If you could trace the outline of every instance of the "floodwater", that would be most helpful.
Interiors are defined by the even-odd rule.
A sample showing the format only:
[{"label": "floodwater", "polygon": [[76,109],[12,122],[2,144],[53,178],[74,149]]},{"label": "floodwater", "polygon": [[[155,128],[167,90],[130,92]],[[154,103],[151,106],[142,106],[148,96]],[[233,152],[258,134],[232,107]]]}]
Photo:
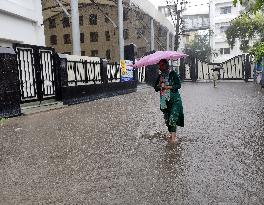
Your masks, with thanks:
[{"label": "floodwater", "polygon": [[264,93],[251,83],[232,83],[226,82],[219,84],[217,89],[208,83],[184,83],[181,92],[184,104],[185,120],[185,128],[178,128],[178,140],[176,144],[170,144],[165,137],[167,133],[162,114],[159,110],[159,96],[151,87],[141,86],[137,92],[129,94],[95,101],[67,107],[63,109],[5,120],[0,126],[0,204],[129,204],[134,205],[177,204],[222,204],[247,204],[251,205],[264,204]]}]

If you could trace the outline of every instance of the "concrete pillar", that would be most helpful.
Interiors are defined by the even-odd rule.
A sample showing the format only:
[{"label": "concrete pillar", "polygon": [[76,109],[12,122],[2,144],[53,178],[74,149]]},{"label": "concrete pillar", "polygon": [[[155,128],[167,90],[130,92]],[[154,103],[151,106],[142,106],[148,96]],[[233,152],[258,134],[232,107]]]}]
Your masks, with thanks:
[{"label": "concrete pillar", "polygon": [[0,117],[9,117],[16,116],[21,114],[20,101],[20,91],[19,70],[17,66],[17,57],[13,49],[12,48],[8,48],[0,47]]},{"label": "concrete pillar", "polygon": [[119,36],[119,54],[120,60],[124,60],[124,45],[123,28],[123,7],[122,0],[118,0],[118,20]]},{"label": "concrete pillar", "polygon": [[151,22],[151,50],[152,52],[155,48],[155,43],[154,28],[154,20],[152,17]]},{"label": "concrete pillar", "polygon": [[78,0],[71,0],[71,10],[72,28],[72,43],[73,55],[81,55],[80,37],[79,19],[78,2]]}]

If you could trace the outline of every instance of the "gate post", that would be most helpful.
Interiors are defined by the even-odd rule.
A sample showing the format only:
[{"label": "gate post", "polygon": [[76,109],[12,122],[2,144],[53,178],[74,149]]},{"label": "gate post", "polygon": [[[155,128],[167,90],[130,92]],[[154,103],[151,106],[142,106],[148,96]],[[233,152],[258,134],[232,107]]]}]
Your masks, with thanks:
[{"label": "gate post", "polygon": [[194,82],[198,81],[197,80],[197,70],[196,72],[197,68],[197,59],[195,57],[191,57],[191,67],[190,68],[191,72],[190,70],[191,80]]},{"label": "gate post", "polygon": [[41,62],[41,58],[40,56],[39,49],[36,45],[35,47],[34,45],[33,50],[34,63],[35,71],[36,81],[37,97],[40,102],[40,104],[43,100],[43,91],[44,93],[43,87],[42,70],[40,62]]},{"label": "gate post", "polygon": [[14,116],[21,115],[20,100],[19,73],[17,65],[16,55],[13,49],[11,48],[1,48],[0,46],[0,117],[10,117]]},{"label": "gate post", "polygon": [[66,55],[62,54],[56,54],[57,62],[56,68],[57,76],[57,81],[56,96],[57,100],[59,100],[63,101],[64,95],[63,91],[63,87],[67,87],[68,85],[68,79],[67,64],[67,60]]},{"label": "gate post", "polygon": [[63,74],[62,71],[62,67],[66,67],[66,59],[60,58],[58,54],[56,53],[53,55],[54,59],[54,68],[55,88],[55,94],[56,100],[61,101],[62,99],[62,78]]},{"label": "gate post", "polygon": [[105,84],[108,83],[107,68],[107,60],[103,59],[100,59],[100,71],[101,79],[101,83]]},{"label": "gate post", "polygon": [[251,71],[251,67],[250,63],[249,54],[246,55],[245,64],[245,74],[244,81],[247,82],[248,82],[249,77],[250,79]]}]

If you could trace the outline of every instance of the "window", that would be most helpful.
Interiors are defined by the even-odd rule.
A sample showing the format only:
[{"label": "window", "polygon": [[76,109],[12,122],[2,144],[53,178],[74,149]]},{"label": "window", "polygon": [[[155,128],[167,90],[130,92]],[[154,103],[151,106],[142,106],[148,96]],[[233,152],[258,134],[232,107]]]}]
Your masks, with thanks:
[{"label": "window", "polygon": [[98,50],[91,50],[91,56],[94,57],[98,56]]},{"label": "window", "polygon": [[227,6],[229,7],[221,7],[220,10],[220,14],[227,14],[231,13],[231,6]]},{"label": "window", "polygon": [[57,36],[55,35],[51,35],[50,38],[50,44],[53,45],[57,45]]},{"label": "window", "polygon": [[110,22],[109,18],[106,17],[107,16],[109,16],[107,12],[106,14],[105,18],[105,22],[108,23]]},{"label": "window", "polygon": [[64,34],[63,39],[64,37],[64,44],[71,44],[71,41],[70,34]]},{"label": "window", "polygon": [[83,26],[83,16],[79,16],[79,25],[82,26]]},{"label": "window", "polygon": [[143,13],[139,11],[135,11],[136,19],[136,20],[140,20],[138,21],[143,20],[144,20],[144,14]]},{"label": "window", "polygon": [[220,48],[220,54],[223,54],[221,55],[226,54],[230,54],[230,48]]},{"label": "window", "polygon": [[125,9],[124,7],[123,14],[123,21],[127,21],[129,19],[128,16],[129,18],[128,13],[128,9]]},{"label": "window", "polygon": [[70,27],[70,22],[68,17],[64,17],[62,21],[63,21],[63,28]]},{"label": "window", "polygon": [[56,20],[54,19],[49,19],[49,28],[51,29],[52,28],[56,28]]},{"label": "window", "polygon": [[80,33],[80,42],[83,43],[84,43],[84,33]]},{"label": "window", "polygon": [[109,49],[107,50],[106,51],[106,59],[111,59],[111,50]]},{"label": "window", "polygon": [[230,48],[224,48],[224,54],[230,54]]},{"label": "window", "polygon": [[145,29],[143,28],[139,28],[139,30],[138,28],[136,32],[137,36],[137,40],[138,39],[145,35]]},{"label": "window", "polygon": [[81,51],[81,56],[85,56],[85,51]]},{"label": "window", "polygon": [[162,35],[162,28],[160,26],[158,29],[158,36],[161,37]]},{"label": "window", "polygon": [[228,29],[228,26],[221,26],[220,28],[220,32],[223,33]]},{"label": "window", "polygon": [[90,25],[97,25],[97,15],[95,14],[91,14],[89,18]]},{"label": "window", "polygon": [[106,41],[110,41],[110,32],[109,31],[105,31],[105,33]]},{"label": "window", "polygon": [[127,40],[129,37],[129,30],[128,29],[124,29],[124,34],[123,32],[124,38],[124,40]]},{"label": "window", "polygon": [[98,32],[90,32],[90,42],[98,42]]}]

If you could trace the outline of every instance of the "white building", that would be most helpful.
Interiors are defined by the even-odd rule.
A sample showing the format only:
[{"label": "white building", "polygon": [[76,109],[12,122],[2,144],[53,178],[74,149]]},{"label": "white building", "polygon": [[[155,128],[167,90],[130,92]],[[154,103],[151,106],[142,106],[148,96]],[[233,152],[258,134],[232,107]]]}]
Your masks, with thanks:
[{"label": "white building", "polygon": [[11,47],[13,43],[20,43],[44,46],[45,44],[44,29],[43,24],[42,9],[41,0],[0,0],[0,46],[7,47]]},{"label": "white building", "polygon": [[223,62],[229,59],[242,53],[239,48],[239,41],[237,41],[233,49],[231,49],[227,42],[226,36],[225,33],[226,30],[230,24],[231,20],[232,20],[240,15],[240,11],[242,10],[242,6],[238,3],[236,7],[233,6],[233,1],[231,0],[211,0],[210,3],[210,26],[212,31],[211,42],[211,46],[213,50],[218,56],[213,56],[213,62]]},{"label": "white building", "polygon": [[[209,27],[210,23],[209,16],[209,4],[207,1],[201,0],[195,1],[193,0],[186,3],[187,2],[182,0],[178,2],[177,6],[177,10],[180,11],[181,20],[180,21],[180,33],[184,34],[179,36],[180,40],[179,50],[181,51],[185,48],[185,44],[187,44],[192,40],[193,40],[195,34],[206,35],[208,32]],[[169,1],[166,3],[166,1],[163,1],[158,8],[160,12],[164,13],[165,17],[166,16],[175,26],[176,24],[175,7],[176,9],[175,1]],[[169,5],[167,5],[168,2]]]}]

